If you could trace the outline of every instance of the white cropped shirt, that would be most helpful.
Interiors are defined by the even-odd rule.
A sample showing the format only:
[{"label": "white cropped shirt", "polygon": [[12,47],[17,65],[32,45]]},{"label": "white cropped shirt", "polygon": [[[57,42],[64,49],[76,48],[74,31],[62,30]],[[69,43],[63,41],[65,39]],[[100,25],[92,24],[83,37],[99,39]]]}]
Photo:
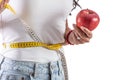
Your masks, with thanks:
[{"label": "white cropped shirt", "polygon": [[[47,43],[48,44],[52,44],[61,43],[65,41],[64,39],[64,35],[66,27],[65,25],[65,21],[72,8],[73,0],[10,0],[9,4],[13,7],[17,14],[17,16],[8,10],[4,10],[1,15],[0,18],[1,16],[0,22],[1,20],[2,24],[0,24],[0,44],[4,43],[21,42],[25,42],[34,41],[28,34],[25,30],[25,28],[23,24],[20,20],[19,17],[23,19],[26,23],[30,25],[35,32],[39,37],[41,42]],[[0,54],[4,56],[15,60],[26,61],[33,61],[37,62],[46,63],[51,61],[55,61],[59,59],[58,55],[57,55],[56,51],[47,49],[42,47],[33,47],[31,48],[9,48],[3,49],[5,48],[0,48],[1,51]]]}]

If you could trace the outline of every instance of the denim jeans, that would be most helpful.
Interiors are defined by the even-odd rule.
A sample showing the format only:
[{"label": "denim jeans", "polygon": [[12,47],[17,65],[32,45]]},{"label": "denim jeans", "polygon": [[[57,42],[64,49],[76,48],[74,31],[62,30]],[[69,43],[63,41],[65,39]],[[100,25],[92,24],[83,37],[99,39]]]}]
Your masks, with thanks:
[{"label": "denim jeans", "polygon": [[65,80],[64,78],[64,74],[61,60],[56,61],[43,64],[42,64],[38,62],[24,61],[20,61],[12,60],[8,58],[6,58],[0,55],[0,80]]}]

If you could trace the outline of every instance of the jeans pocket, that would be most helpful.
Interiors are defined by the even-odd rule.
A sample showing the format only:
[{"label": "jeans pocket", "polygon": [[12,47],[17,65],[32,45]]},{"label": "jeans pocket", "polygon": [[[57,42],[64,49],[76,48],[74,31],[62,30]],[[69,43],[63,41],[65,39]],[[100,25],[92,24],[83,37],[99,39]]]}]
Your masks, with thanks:
[{"label": "jeans pocket", "polygon": [[12,71],[13,72],[5,71],[3,72],[2,72],[0,76],[0,80],[30,80],[30,77],[27,75],[23,75],[25,74],[15,72],[15,73]]}]

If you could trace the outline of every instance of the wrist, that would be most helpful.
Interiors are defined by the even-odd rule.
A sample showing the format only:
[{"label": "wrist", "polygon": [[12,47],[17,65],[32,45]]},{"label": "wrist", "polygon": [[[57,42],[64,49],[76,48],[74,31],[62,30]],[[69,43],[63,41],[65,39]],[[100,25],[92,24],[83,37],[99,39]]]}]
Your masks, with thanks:
[{"label": "wrist", "polygon": [[69,41],[69,37],[70,35],[73,31],[74,30],[69,30],[66,35],[65,39],[68,44],[73,45],[75,44],[73,44]]}]

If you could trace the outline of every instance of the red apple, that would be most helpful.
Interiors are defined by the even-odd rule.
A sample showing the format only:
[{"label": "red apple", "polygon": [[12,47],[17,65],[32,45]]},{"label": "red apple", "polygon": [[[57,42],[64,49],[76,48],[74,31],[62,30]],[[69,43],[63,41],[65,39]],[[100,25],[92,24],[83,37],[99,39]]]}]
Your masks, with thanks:
[{"label": "red apple", "polygon": [[76,25],[79,27],[83,26],[87,28],[91,31],[95,29],[98,25],[100,21],[99,15],[94,11],[89,9],[85,9],[81,10],[77,15],[76,18]]}]

